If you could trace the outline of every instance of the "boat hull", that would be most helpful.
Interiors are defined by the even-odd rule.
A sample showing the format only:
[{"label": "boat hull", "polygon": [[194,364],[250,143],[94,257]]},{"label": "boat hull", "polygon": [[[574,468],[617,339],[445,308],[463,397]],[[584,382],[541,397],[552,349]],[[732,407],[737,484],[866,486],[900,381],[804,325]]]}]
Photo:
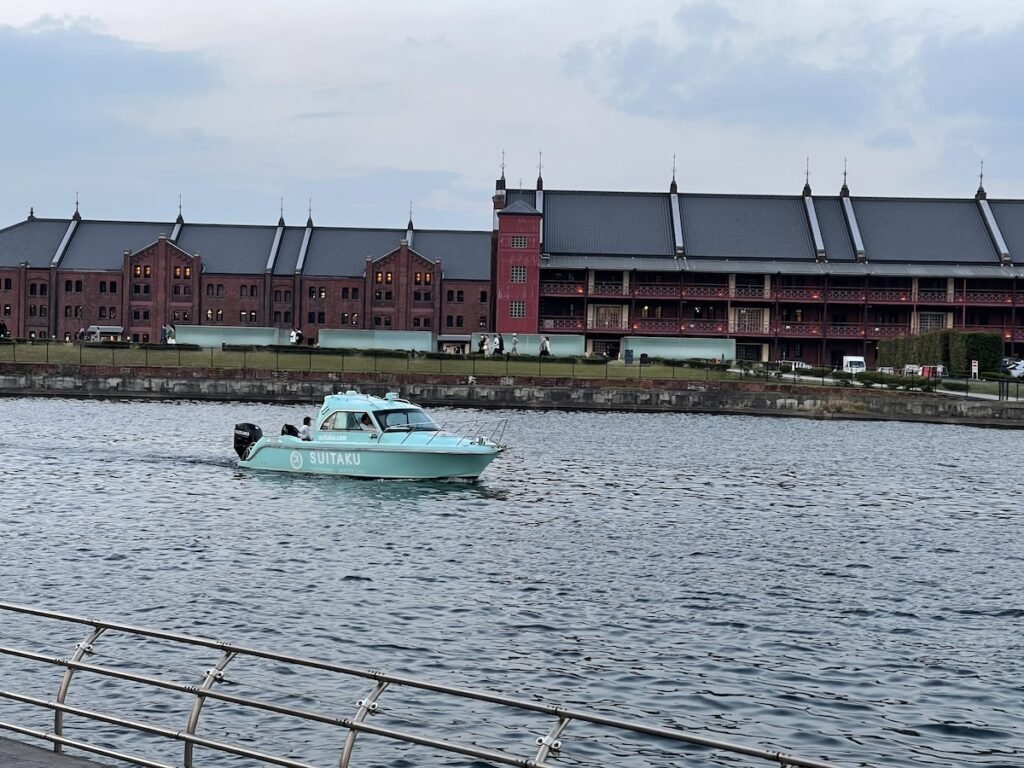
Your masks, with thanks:
[{"label": "boat hull", "polygon": [[240,467],[272,471],[372,479],[476,479],[498,455],[502,449],[493,445],[481,444],[425,445],[391,444],[380,442],[365,444],[318,441],[304,441],[288,436],[263,438],[253,445],[239,463]]}]

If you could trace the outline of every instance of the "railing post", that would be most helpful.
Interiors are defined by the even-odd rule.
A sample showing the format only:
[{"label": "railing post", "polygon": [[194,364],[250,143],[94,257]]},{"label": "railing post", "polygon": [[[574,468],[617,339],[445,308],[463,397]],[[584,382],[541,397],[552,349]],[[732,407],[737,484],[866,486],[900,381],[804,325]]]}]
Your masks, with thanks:
[{"label": "railing post", "polygon": [[[367,698],[356,702],[359,708],[353,719],[353,723],[362,723],[368,715],[375,713],[378,708],[377,700],[390,684],[386,681],[379,681]],[[348,768],[352,751],[357,734],[355,730],[349,729],[339,761],[339,768]]]},{"label": "railing post", "polygon": [[[76,650],[70,661],[76,662],[81,661],[82,657],[92,653],[93,645],[106,629],[97,625],[86,638],[76,646]],[[69,665],[64,671],[56,699],[59,704],[64,704],[75,669]],[[57,737],[62,735],[63,712],[57,708],[54,712],[54,732]],[[62,753],[62,745],[58,742],[54,742],[54,753]]]},{"label": "railing post", "polygon": [[[203,682],[196,692],[196,700],[191,711],[186,730],[189,735],[195,735],[200,713],[205,700],[203,692],[212,688],[215,683],[223,679],[223,670],[237,654],[233,651],[227,651],[217,664],[206,671]],[[186,740],[184,751],[184,768],[193,768],[193,742]]]}]

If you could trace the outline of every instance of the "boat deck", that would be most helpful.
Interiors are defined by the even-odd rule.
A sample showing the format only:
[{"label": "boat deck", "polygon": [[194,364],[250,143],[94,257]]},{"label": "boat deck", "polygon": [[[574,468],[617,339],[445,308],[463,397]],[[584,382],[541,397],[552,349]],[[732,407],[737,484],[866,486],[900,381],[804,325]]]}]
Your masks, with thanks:
[{"label": "boat deck", "polygon": [[0,767],[5,768],[97,768],[100,764],[84,758],[55,753],[52,749],[45,746],[35,746],[16,741],[0,738]]}]

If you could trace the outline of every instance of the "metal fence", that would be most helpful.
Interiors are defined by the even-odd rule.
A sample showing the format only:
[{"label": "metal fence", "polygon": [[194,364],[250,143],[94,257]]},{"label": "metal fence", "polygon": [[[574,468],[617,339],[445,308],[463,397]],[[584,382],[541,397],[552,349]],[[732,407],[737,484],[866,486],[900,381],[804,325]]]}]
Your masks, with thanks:
[{"label": "metal fence", "polygon": [[[390,745],[406,751],[393,765],[508,765],[532,768],[591,765],[679,765],[688,757],[732,764],[739,756],[774,765],[831,768],[829,763],[719,740],[708,735],[612,716],[593,710],[553,705],[284,654],[177,633],[98,620],[0,602],[0,623],[10,626],[15,619],[36,622],[45,627],[44,646],[59,642],[56,638],[80,637],[70,656],[54,655],[36,649],[0,646],[5,688],[17,680],[47,680],[47,670],[54,670],[52,693],[0,690],[5,713],[52,713],[50,728],[2,720],[0,729],[52,743],[56,753],[70,747],[133,765],[164,768],[227,764],[311,768],[315,765],[388,765],[381,755]],[[300,689],[286,694],[251,684],[257,664],[269,664]],[[317,761],[299,757],[302,724],[324,726],[328,731]],[[349,691],[348,714],[338,714],[333,707],[313,707],[318,695],[337,689]],[[243,732],[243,723],[262,731],[276,723],[278,735],[267,749],[253,746],[254,738]],[[198,668],[167,666],[169,656],[184,652]],[[217,737],[200,735],[200,722],[230,723],[204,729]],[[186,681],[152,671],[176,668]],[[158,745],[142,749],[144,734]],[[122,693],[118,685],[132,686],[136,694]],[[156,645],[139,658],[139,646]],[[152,700],[170,695],[168,701],[157,706]],[[484,726],[484,733],[471,733],[471,726]],[[121,749],[113,746],[129,734]],[[660,754],[665,763],[651,762]],[[72,692],[80,703],[70,704]]]}]

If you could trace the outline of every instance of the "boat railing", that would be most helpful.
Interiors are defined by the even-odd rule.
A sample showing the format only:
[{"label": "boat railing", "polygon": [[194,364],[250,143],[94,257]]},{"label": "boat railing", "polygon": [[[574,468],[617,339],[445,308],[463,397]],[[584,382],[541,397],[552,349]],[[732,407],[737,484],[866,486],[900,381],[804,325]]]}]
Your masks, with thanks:
[{"label": "boat railing", "polygon": [[394,765],[450,765],[454,754],[492,765],[551,768],[563,765],[678,765],[699,760],[735,760],[737,754],[778,766],[833,768],[830,763],[717,739],[711,732],[688,731],[648,721],[631,720],[592,710],[519,699],[173,632],[83,617],[9,603],[0,603],[0,639],[31,647],[0,646],[4,706],[0,729],[50,743],[56,753],[69,748],[148,768],[193,768],[218,764],[219,756],[231,755],[231,765],[301,768],[393,764],[384,758],[394,754]]},{"label": "boat railing", "polygon": [[486,441],[501,446],[504,433],[509,419],[499,419],[495,420],[476,420],[468,422],[460,422],[456,424],[441,424],[441,430],[438,434],[444,433],[457,436],[467,443],[472,443]]}]

